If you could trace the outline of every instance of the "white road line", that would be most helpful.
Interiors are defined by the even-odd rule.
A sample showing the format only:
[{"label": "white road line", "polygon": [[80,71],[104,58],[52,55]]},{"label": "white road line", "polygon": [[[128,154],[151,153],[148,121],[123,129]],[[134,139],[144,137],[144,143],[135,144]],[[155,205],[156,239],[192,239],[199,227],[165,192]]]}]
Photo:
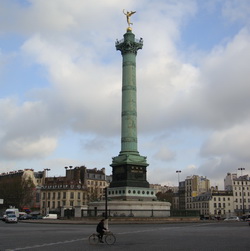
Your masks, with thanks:
[{"label": "white road line", "polygon": [[43,247],[56,245],[70,243],[80,241],[86,240],[89,238],[82,238],[80,239],[76,239],[63,241],[59,242],[49,243],[45,243],[40,245],[28,246],[21,248],[9,249],[4,250],[6,251],[11,251],[22,250],[31,249]]}]

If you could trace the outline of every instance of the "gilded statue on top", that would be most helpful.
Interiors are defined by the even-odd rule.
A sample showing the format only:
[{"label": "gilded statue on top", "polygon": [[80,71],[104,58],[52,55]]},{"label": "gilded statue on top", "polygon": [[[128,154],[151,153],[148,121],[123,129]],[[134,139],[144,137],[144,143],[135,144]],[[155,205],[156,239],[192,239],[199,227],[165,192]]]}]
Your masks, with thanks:
[{"label": "gilded statue on top", "polygon": [[130,22],[130,18],[134,13],[135,15],[136,11],[132,11],[128,12],[130,11],[125,12],[125,9],[123,9],[123,12],[127,19],[127,22],[130,28],[130,25],[132,25],[134,24]]}]

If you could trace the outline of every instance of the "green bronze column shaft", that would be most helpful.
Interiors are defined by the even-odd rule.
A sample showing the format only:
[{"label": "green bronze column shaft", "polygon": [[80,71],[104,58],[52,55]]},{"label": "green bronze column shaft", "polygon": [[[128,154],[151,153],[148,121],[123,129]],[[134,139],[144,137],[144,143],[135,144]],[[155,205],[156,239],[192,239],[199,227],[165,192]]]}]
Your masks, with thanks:
[{"label": "green bronze column shaft", "polygon": [[136,60],[137,50],[142,49],[143,44],[142,39],[138,41],[135,41],[135,35],[128,29],[126,34],[124,34],[124,40],[116,42],[116,49],[120,50],[123,58],[123,62],[122,67],[123,67],[122,76],[122,115],[121,138],[121,150],[120,155],[127,154],[139,155],[137,147],[137,109],[136,86]]},{"label": "green bronze column shaft", "polygon": [[[143,187],[148,188],[149,184],[146,179],[146,168],[148,165],[145,156],[140,156],[137,147],[137,101],[136,78],[136,57],[138,49],[142,49],[143,43],[142,39],[137,40],[130,27],[129,27],[124,35],[124,39],[120,41],[116,40],[116,49],[121,51],[123,60],[122,65],[122,96],[121,127],[121,150],[118,156],[112,158],[112,163],[111,165],[113,169],[112,174],[112,181],[110,185],[111,188],[119,187]],[[112,192],[121,193],[121,190]],[[121,195],[125,198],[127,196]]]}]

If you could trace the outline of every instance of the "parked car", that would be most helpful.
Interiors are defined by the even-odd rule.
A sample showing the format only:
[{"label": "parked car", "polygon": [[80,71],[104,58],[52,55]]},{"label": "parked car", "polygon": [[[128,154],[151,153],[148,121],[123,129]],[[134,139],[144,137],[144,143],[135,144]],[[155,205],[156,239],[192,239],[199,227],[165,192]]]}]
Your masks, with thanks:
[{"label": "parked car", "polygon": [[32,216],[28,214],[24,215],[22,215],[22,216],[18,218],[21,220],[27,220],[32,219]]},{"label": "parked car", "polygon": [[8,214],[5,219],[5,222],[8,223],[17,223],[18,221],[18,219],[16,215],[14,214]]},{"label": "parked car", "polygon": [[32,219],[36,220],[41,219],[43,219],[43,216],[41,215],[32,215]]},{"label": "parked car", "polygon": [[47,214],[47,215],[42,218],[44,219],[57,219],[58,218],[57,214]]},{"label": "parked car", "polygon": [[232,217],[229,217],[223,220],[226,221],[240,221],[239,217],[235,216],[230,216]]}]

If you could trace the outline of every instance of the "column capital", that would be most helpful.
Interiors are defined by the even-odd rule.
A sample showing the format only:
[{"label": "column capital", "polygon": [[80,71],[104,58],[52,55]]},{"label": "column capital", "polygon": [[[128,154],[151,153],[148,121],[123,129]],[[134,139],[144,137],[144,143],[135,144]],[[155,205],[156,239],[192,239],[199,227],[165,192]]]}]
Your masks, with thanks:
[{"label": "column capital", "polygon": [[115,45],[117,50],[120,50],[122,55],[126,54],[127,53],[133,53],[136,55],[138,50],[143,48],[143,40],[142,38],[138,39],[135,39],[135,35],[130,31],[128,31],[128,32],[124,34],[124,39],[120,40],[119,42],[117,39]]}]

